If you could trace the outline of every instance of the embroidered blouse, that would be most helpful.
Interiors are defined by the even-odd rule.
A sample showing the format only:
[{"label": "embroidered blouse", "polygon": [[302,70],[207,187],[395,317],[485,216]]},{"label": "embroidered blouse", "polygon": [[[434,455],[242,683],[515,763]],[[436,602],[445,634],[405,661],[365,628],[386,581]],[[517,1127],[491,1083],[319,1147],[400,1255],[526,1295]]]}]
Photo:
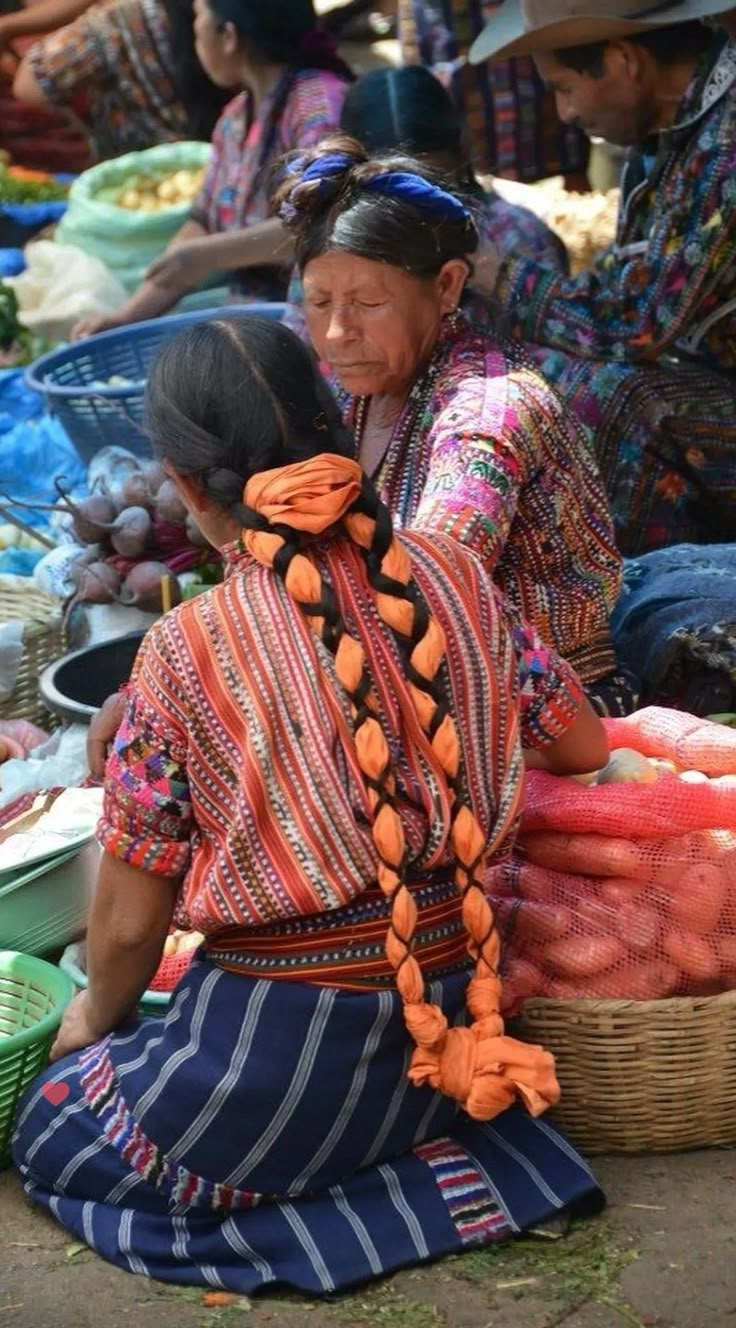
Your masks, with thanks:
[{"label": "embroidered blouse", "polygon": [[[481,559],[519,617],[534,623],[542,638],[572,663],[585,683],[608,675],[616,666],[608,621],[621,589],[622,560],[616,548],[608,504],[595,461],[577,422],[537,371],[533,369],[520,345],[501,343],[473,329],[461,315],[447,321],[430,366],[415,385],[374,480],[398,528],[442,532],[469,546]],[[367,401],[347,402],[346,417],[361,440]]]},{"label": "embroidered blouse", "polygon": [[97,159],[101,160],[159,144],[188,138],[188,111],[176,95],[166,8],[155,0],[107,0],[88,9],[81,17],[36,43],[29,52],[30,68],[50,103],[63,106],[81,98]]},{"label": "embroidered blouse", "polygon": [[[377,860],[370,830],[366,788],[353,752],[349,706],[335,675],[333,658],[316,638],[277,577],[234,546],[226,550],[228,570],[223,584],[172,611],[153,626],[140,651],[129,690],[128,708],[107,766],[104,811],[98,834],[105,850],[138,868],[165,876],[186,875],[179,903],[179,920],[209,934],[227,925],[252,926],[334,910],[375,885]],[[441,678],[460,732],[466,789],[495,859],[510,850],[519,810],[522,776],[518,715],[521,696],[525,742],[540,746],[566,731],[579,708],[581,695],[576,675],[529,631],[516,626],[515,651],[494,589],[477,558],[447,538],[428,539],[408,534],[416,583],[446,633],[448,651]],[[342,538],[311,545],[323,575],[329,577],[350,631],[361,635],[389,743],[413,873],[428,877],[449,863],[450,807],[431,749],[418,728],[397,640],[379,620],[359,551]]]},{"label": "embroidered blouse", "polygon": [[[281,114],[269,141],[264,141],[273,108],[283,97],[283,83],[276,86],[256,118],[250,95],[244,92],[235,97],[225,108],[215,128],[211,162],[201,191],[192,208],[191,217],[211,234],[244,229],[271,216],[272,168],[283,154],[295,148],[311,148],[337,128],[348,83],[335,72],[319,70],[303,70],[293,77]],[[246,285],[249,293],[268,300],[284,300],[288,284],[291,265],[248,269],[233,285],[237,291]]]},{"label": "embroidered blouse", "polygon": [[498,301],[508,314],[514,334],[528,341],[569,352],[578,357],[626,362],[648,362],[667,355],[685,354],[709,368],[732,372],[736,367],[736,44],[719,31],[685,95],[672,128],[659,134],[648,150],[633,155],[626,168],[616,241],[592,269],[571,279],[560,277],[527,257],[507,260],[502,267],[497,290]]}]

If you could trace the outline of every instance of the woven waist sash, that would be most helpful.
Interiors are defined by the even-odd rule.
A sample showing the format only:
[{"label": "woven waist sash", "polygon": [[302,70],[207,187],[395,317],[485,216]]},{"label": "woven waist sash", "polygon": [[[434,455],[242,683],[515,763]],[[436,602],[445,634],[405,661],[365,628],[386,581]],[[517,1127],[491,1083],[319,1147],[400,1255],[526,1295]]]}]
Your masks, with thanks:
[{"label": "woven waist sash", "polygon": [[[389,913],[384,895],[377,889],[364,892],[353,904],[331,912],[258,929],[230,927],[209,935],[206,942],[207,955],[221,968],[253,977],[312,982],[345,990],[391,987],[395,982],[395,972],[384,955]],[[426,979],[469,968],[471,964],[467,951],[467,933],[462,924],[459,893],[453,882],[444,881],[412,887],[419,914],[413,949]]]}]

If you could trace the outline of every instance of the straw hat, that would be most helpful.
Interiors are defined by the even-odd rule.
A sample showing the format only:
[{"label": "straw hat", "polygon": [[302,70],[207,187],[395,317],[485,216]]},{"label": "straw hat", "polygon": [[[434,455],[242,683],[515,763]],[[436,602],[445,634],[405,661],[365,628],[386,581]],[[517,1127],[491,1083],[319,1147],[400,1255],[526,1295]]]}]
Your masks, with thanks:
[{"label": "straw hat", "polygon": [[735,9],[736,0],[668,0],[658,3],[647,0],[589,0],[505,0],[470,47],[469,58],[473,65],[489,59],[496,60],[615,39],[681,23],[715,16]]}]

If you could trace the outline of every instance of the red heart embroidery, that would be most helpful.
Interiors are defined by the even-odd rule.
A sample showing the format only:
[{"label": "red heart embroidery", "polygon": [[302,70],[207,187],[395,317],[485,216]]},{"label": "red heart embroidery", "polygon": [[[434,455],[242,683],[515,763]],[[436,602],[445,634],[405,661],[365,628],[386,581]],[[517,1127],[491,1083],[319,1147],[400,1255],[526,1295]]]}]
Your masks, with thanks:
[{"label": "red heart embroidery", "polygon": [[52,1105],[57,1106],[61,1104],[67,1097],[70,1091],[69,1084],[65,1082],[62,1081],[58,1082],[49,1082],[44,1085],[41,1091],[43,1095]]}]

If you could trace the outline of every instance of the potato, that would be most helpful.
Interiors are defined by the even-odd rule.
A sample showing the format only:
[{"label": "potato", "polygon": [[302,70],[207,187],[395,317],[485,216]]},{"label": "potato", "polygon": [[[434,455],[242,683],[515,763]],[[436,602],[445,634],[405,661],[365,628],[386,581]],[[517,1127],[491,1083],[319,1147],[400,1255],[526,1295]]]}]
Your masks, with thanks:
[{"label": "potato", "polygon": [[599,773],[596,783],[601,785],[634,782],[632,783],[650,784],[656,782],[658,773],[648,759],[635,750],[627,748],[620,748],[613,752],[607,766]]},{"label": "potato", "polygon": [[684,867],[677,884],[673,887],[671,909],[673,917],[685,928],[701,935],[711,935],[721,921],[726,900],[727,886],[724,875],[717,865],[705,861]]},{"label": "potato", "polygon": [[177,954],[181,954],[195,949],[205,940],[204,935],[200,932],[195,931],[182,933],[179,943]]},{"label": "potato", "polygon": [[668,959],[687,977],[699,983],[718,979],[720,968],[720,958],[705,938],[692,932],[671,930],[665,933],[663,940],[663,949]]},{"label": "potato", "polygon": [[601,935],[599,936],[570,936],[566,938],[552,941],[547,945],[543,955],[546,966],[559,977],[571,979],[592,977],[611,968],[626,956],[626,947],[615,937]]},{"label": "potato", "polygon": [[158,199],[166,203],[171,203],[175,201],[177,194],[176,186],[171,178],[166,178],[160,182],[157,188],[157,193]]},{"label": "potato", "polygon": [[129,210],[137,210],[140,205],[140,195],[137,189],[133,188],[128,188],[119,196],[118,205],[123,208]]}]

